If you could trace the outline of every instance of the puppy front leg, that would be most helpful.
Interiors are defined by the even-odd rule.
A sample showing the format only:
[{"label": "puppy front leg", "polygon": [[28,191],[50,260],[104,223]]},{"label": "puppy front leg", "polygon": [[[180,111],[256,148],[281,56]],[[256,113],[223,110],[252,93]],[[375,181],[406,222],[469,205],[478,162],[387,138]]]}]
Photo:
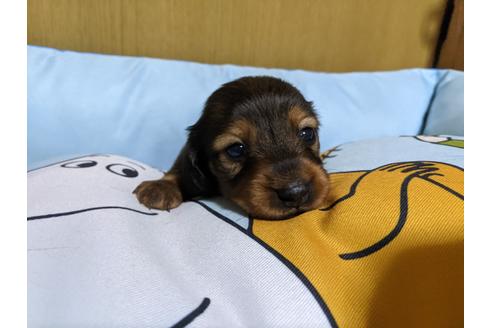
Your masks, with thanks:
[{"label": "puppy front leg", "polygon": [[144,181],[133,191],[140,203],[147,207],[162,210],[169,210],[177,207],[183,202],[183,197],[179,187],[178,181],[179,177],[171,171],[158,180]]},{"label": "puppy front leg", "polygon": [[182,202],[198,196],[214,195],[218,192],[214,180],[210,178],[206,164],[206,160],[200,160],[197,152],[188,142],[181,151],[170,171],[159,180],[147,181],[142,182],[134,191],[140,203],[150,208],[165,210],[169,210],[179,206]]}]

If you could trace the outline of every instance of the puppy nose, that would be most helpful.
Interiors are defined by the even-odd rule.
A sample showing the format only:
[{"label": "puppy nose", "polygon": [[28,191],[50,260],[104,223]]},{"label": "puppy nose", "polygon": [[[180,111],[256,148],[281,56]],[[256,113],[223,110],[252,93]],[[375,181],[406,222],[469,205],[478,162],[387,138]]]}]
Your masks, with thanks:
[{"label": "puppy nose", "polygon": [[278,189],[277,192],[278,197],[286,206],[291,207],[297,207],[303,204],[308,201],[310,190],[310,184],[306,183],[299,182],[290,183],[286,188],[282,189]]}]

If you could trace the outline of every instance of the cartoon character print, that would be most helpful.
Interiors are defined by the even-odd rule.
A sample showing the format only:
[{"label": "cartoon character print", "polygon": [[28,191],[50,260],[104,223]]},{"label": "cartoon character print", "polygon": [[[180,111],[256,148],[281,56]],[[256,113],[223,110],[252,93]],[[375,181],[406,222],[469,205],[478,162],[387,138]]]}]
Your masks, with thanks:
[{"label": "cartoon character print", "polygon": [[258,220],[253,220],[252,233],[277,251],[302,272],[313,285],[329,308],[337,324],[342,327],[412,327],[417,326],[440,327],[463,326],[463,170],[455,166],[437,162],[411,161],[385,165],[369,171],[344,172],[331,174],[332,201],[329,206],[321,210],[309,212],[289,220],[275,222]]},{"label": "cartoon character print", "polygon": [[[332,326],[352,327],[369,326],[461,326],[463,319],[463,169],[452,165],[427,161],[392,163],[373,170],[331,173],[332,202],[325,208],[282,221],[251,220],[248,226],[238,224],[201,202],[188,202],[170,212],[149,211],[129,196],[132,188],[141,181],[162,174],[144,165],[113,156],[98,156],[63,162],[57,167],[30,173],[28,193],[29,210],[28,315],[30,323],[46,323],[45,318],[56,318],[55,323],[113,324],[118,323],[161,324],[171,326],[201,325]],[[92,169],[82,180],[72,174]],[[64,305],[53,306],[53,300],[64,300]],[[141,260],[145,280],[137,268]],[[151,265],[157,261],[164,265],[165,269]],[[46,192],[46,185],[52,186],[56,191]]]},{"label": "cartoon character print", "polygon": [[431,143],[448,146],[460,148],[464,148],[464,139],[460,139],[444,136],[431,136],[421,135],[419,136],[415,136],[415,140],[416,139],[420,141]]},{"label": "cartoon character print", "polygon": [[[48,166],[58,168],[57,170],[41,168],[29,171],[30,188],[28,188],[28,198],[29,202],[28,211],[37,214],[29,216],[28,220],[46,219],[61,216],[73,215],[85,212],[104,210],[132,211],[142,215],[153,216],[158,214],[137,206],[130,206],[124,197],[116,197],[126,193],[127,184],[133,185],[144,177],[150,177],[155,176],[156,170],[148,169],[143,165],[121,157],[105,155],[93,155],[71,159],[60,163],[56,163]],[[46,187],[54,190],[55,194],[43,192]],[[83,177],[82,181],[75,181],[81,174]],[[109,198],[109,203],[104,203],[104,198]]]},{"label": "cartoon character print", "polygon": [[244,228],[196,202],[188,202],[171,212],[150,210],[139,204],[131,192],[141,181],[159,178],[163,173],[145,165],[119,156],[97,155],[70,160],[28,172],[28,323],[33,326],[119,326],[148,327],[221,326],[226,327],[249,326],[330,326],[329,311],[303,276],[261,242],[251,237]]}]

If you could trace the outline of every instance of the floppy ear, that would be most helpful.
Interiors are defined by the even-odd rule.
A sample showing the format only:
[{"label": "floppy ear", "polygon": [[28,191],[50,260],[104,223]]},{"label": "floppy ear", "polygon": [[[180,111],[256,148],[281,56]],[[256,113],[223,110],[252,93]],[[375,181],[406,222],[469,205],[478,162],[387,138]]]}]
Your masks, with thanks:
[{"label": "floppy ear", "polygon": [[188,141],[181,151],[172,168],[168,173],[175,176],[184,199],[189,199],[200,196],[210,196],[218,194],[216,182],[208,168],[207,161],[204,154],[200,154]]}]

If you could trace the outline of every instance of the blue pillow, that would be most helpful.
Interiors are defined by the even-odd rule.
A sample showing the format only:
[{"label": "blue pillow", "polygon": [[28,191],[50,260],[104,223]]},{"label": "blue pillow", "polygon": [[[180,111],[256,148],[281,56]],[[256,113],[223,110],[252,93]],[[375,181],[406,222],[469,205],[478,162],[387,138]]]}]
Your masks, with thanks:
[{"label": "blue pillow", "polygon": [[450,70],[446,72],[437,86],[435,96],[429,111],[423,133],[429,135],[449,135],[464,136],[464,72]]},{"label": "blue pillow", "polygon": [[272,75],[283,79],[297,86],[309,101],[313,101],[320,116],[322,126],[320,136],[322,150],[346,142],[375,137],[418,134],[422,129],[423,121],[435,87],[446,71],[429,69],[414,69],[390,72],[333,74],[291,70],[244,67],[229,65],[211,65],[180,61],[78,53],[39,47],[28,46],[28,167],[33,168],[53,160],[81,154],[112,153],[131,157],[161,169],[168,169],[187,138],[185,128],[196,121],[208,96],[223,83],[247,75]]}]

